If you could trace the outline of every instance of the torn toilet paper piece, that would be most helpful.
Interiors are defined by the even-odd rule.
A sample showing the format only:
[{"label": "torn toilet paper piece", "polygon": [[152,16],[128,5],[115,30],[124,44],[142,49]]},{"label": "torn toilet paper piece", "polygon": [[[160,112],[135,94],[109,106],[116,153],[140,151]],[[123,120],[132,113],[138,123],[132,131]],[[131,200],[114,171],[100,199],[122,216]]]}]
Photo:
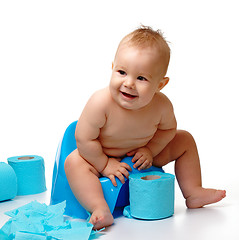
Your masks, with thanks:
[{"label": "torn toilet paper piece", "polygon": [[5,213],[7,215],[11,217],[0,230],[5,237],[5,239],[28,240],[26,239],[37,240],[41,240],[45,239],[49,240],[54,239],[69,240],[78,239],[80,236],[80,239],[89,239],[90,236],[96,233],[96,231],[93,231],[93,226],[91,223],[85,222],[65,220],[64,217],[64,210],[66,206],[66,202],[65,201],[58,204],[54,205],[47,206],[46,204],[42,204],[36,201],[34,201],[21,207]]}]

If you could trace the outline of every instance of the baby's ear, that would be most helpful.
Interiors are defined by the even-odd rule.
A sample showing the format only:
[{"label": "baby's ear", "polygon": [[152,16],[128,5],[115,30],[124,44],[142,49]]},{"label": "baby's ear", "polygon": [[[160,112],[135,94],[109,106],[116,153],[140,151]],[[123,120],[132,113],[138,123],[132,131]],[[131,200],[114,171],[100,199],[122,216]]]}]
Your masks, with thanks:
[{"label": "baby's ear", "polygon": [[168,83],[169,82],[169,78],[167,77],[165,77],[161,80],[160,81],[158,86],[158,90],[160,90],[165,87]]}]

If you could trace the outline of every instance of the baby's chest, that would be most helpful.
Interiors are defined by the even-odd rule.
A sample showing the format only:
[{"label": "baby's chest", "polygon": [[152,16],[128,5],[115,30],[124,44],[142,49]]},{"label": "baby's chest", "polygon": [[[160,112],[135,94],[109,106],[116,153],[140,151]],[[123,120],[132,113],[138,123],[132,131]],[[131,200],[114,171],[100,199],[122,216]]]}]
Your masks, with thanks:
[{"label": "baby's chest", "polygon": [[139,118],[123,118],[119,116],[117,117],[112,119],[108,119],[108,121],[102,129],[102,134],[106,137],[113,137],[132,138],[146,138],[152,135],[156,132],[158,125],[157,120],[143,117]]}]

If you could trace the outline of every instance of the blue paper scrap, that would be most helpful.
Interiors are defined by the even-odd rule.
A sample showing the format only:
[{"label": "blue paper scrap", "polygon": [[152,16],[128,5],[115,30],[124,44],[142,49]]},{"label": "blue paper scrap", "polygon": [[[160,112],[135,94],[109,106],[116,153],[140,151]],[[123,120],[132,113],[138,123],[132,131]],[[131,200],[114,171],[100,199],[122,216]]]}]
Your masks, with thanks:
[{"label": "blue paper scrap", "polygon": [[16,240],[71,240],[76,239],[87,240],[91,236],[97,232],[93,230],[93,226],[91,223],[85,222],[65,220],[64,217],[64,210],[66,206],[66,202],[65,201],[58,204],[54,205],[47,206],[46,204],[42,204],[36,201],[34,201],[21,207],[5,213],[7,215],[11,217],[3,226],[0,231],[0,239],[9,240],[15,239]]}]

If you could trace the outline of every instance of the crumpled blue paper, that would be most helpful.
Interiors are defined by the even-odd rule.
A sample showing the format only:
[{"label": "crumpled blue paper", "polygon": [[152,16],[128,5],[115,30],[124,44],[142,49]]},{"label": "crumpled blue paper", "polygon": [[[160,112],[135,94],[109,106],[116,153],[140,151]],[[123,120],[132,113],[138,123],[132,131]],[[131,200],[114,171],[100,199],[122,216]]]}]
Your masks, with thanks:
[{"label": "crumpled blue paper", "polygon": [[21,207],[5,213],[7,215],[11,217],[4,225],[0,231],[0,235],[1,239],[8,240],[13,240],[11,239],[20,240],[73,240],[77,239],[86,240],[90,238],[90,236],[96,233],[96,231],[93,231],[93,224],[86,222],[72,221],[64,219],[64,212],[66,205],[65,201],[58,204],[54,205],[47,206],[46,204],[42,204],[36,201],[34,201]]}]

